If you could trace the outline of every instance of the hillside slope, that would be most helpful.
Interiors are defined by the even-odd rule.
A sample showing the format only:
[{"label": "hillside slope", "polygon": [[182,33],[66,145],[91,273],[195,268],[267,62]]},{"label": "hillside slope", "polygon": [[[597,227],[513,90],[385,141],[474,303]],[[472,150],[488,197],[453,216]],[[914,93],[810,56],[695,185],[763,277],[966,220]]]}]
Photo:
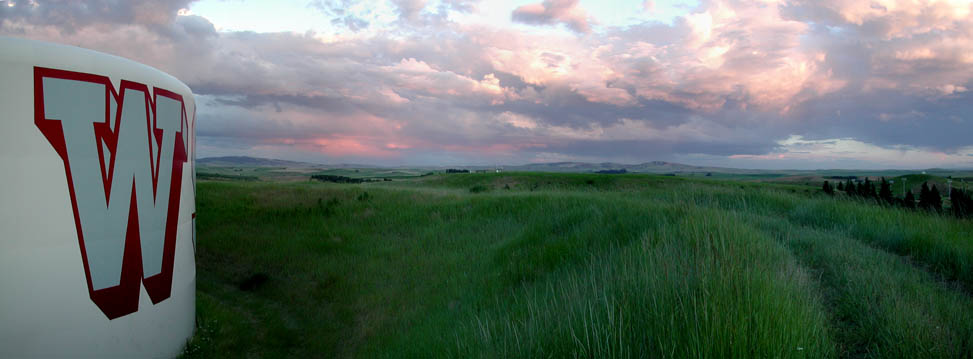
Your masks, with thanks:
[{"label": "hillside slope", "polygon": [[197,292],[199,327],[187,350],[187,357],[391,357],[522,358],[545,357],[765,357],[788,358],[853,357],[964,357],[973,351],[973,302],[965,289],[973,286],[973,222],[826,196],[807,186],[657,176],[536,173],[502,174],[431,175],[420,179],[359,184],[204,182],[198,183]]}]

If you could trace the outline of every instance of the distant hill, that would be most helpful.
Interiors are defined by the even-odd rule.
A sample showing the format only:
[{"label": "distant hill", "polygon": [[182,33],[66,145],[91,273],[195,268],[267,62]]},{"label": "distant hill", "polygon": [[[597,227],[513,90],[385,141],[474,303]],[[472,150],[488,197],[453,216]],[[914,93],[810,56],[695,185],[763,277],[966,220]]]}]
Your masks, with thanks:
[{"label": "distant hill", "polygon": [[[938,177],[966,178],[967,182],[973,182],[973,171],[954,169],[903,170],[860,170],[838,169],[810,170],[768,170],[697,166],[665,161],[652,161],[636,164],[629,164],[609,162],[594,163],[578,162],[566,162],[532,163],[520,165],[500,165],[504,171],[545,172],[573,172],[577,173],[624,170],[631,173],[705,175],[711,174],[723,178],[777,180],[805,182],[828,179],[835,180],[831,176],[867,176],[875,178],[882,177],[891,178],[904,175],[912,175],[920,171]],[[475,170],[493,170],[495,166],[422,166],[412,167],[404,166],[388,167],[359,164],[321,164],[244,156],[228,156],[197,159],[197,166],[213,168],[226,167],[277,168],[282,167],[306,171],[330,169],[367,169],[436,171],[448,168],[461,168]],[[917,178],[909,178],[909,184],[920,182]],[[944,180],[932,180],[938,184]]]},{"label": "distant hill", "polygon": [[198,159],[196,162],[198,166],[215,167],[303,167],[322,167],[325,165],[275,159],[260,158],[244,156],[228,156],[224,157],[213,157]]},{"label": "distant hill", "polygon": [[644,173],[702,173],[706,172],[727,173],[762,173],[770,171],[754,170],[749,170],[715,167],[709,167],[695,166],[677,163],[661,161],[653,161],[639,164],[626,164],[607,162],[598,163],[568,162],[538,163],[514,166],[504,166],[504,170],[517,171],[558,172],[590,172],[610,170],[619,170],[624,169],[629,172]]}]

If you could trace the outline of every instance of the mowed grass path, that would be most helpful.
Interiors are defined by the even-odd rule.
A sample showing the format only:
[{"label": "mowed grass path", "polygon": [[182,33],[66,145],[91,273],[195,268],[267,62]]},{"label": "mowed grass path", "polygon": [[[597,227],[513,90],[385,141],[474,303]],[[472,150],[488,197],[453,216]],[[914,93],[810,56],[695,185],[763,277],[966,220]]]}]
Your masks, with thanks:
[{"label": "mowed grass path", "polygon": [[197,298],[199,329],[187,349],[187,357],[457,357],[461,358],[562,357],[971,357],[973,343],[973,222],[825,197],[806,187],[635,175],[556,174],[439,174],[414,180],[350,185],[316,183],[206,182],[198,183]]}]

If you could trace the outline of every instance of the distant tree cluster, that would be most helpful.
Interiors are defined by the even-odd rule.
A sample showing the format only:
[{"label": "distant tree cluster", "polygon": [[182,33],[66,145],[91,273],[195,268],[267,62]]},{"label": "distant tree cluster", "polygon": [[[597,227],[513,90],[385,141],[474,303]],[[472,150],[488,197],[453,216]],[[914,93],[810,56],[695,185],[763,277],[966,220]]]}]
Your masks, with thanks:
[{"label": "distant tree cluster", "polygon": [[324,182],[343,183],[362,183],[367,181],[365,179],[357,178],[353,178],[342,176],[318,174],[320,175],[312,175],[310,179]]},{"label": "distant tree cluster", "polygon": [[470,173],[470,170],[466,169],[455,169],[451,168],[444,171],[447,173]]},{"label": "distant tree cluster", "polygon": [[627,170],[623,168],[624,169],[618,169],[600,170],[595,172],[595,173],[602,174],[624,174],[629,172]]},{"label": "distant tree cluster", "polygon": [[[843,183],[839,182],[837,186],[837,190],[845,192],[849,196],[864,198],[875,199],[879,200],[885,203],[891,203],[895,200],[892,196],[889,183],[883,178],[879,186],[879,190],[876,190],[875,183],[866,177],[865,181],[859,184],[850,179]],[[831,189],[830,191],[824,191],[827,193],[833,195],[835,190]],[[851,176],[843,176],[846,177],[853,177]]]},{"label": "distant tree cluster", "polygon": [[[939,213],[944,213],[943,200],[939,190],[935,185],[929,186],[927,182],[923,182],[920,191],[918,201],[910,188],[901,199],[893,196],[890,183],[883,177],[876,192],[875,183],[866,177],[863,182],[857,183],[849,178],[845,183],[839,182],[834,188],[828,180],[822,184],[822,192],[831,195],[836,195],[836,190],[843,192],[850,197],[877,201],[880,205],[895,206],[911,209],[916,209]],[[951,205],[949,211],[955,216],[959,218],[973,217],[973,199],[970,194],[953,187],[950,192]]]}]

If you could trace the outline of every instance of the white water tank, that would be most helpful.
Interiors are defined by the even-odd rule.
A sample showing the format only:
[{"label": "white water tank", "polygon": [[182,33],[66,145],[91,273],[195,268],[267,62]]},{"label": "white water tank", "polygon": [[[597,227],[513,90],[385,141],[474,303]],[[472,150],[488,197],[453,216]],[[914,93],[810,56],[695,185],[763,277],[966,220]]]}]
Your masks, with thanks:
[{"label": "white water tank", "polygon": [[195,183],[195,101],[190,89],[174,77],[148,66],[127,59],[75,47],[28,40],[0,37],[0,358],[41,357],[177,357],[195,328]]}]

